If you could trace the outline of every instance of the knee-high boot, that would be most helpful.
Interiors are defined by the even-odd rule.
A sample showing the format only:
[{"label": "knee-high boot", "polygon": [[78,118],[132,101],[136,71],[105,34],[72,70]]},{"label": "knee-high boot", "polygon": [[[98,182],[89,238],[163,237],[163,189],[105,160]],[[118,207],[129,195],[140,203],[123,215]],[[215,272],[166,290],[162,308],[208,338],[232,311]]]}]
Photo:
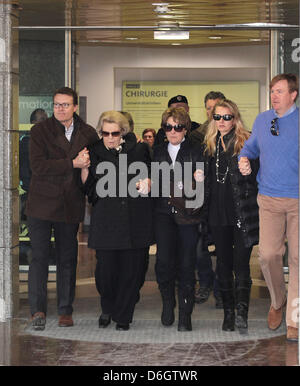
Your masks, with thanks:
[{"label": "knee-high boot", "polygon": [[235,321],[235,309],[234,305],[235,305],[233,280],[229,282],[225,283],[220,283],[220,287],[223,302],[224,316],[224,320],[222,326],[222,330],[225,331],[234,331]]},{"label": "knee-high boot", "polygon": [[192,329],[191,316],[193,310],[194,302],[194,288],[190,287],[188,287],[183,290],[181,289],[178,290],[179,315],[178,326],[178,331],[191,331]]},{"label": "knee-high boot", "polygon": [[163,306],[161,317],[161,321],[164,326],[170,326],[174,323],[175,317],[174,313],[174,309],[176,305],[175,292],[175,285],[169,285],[171,286],[163,287],[159,286],[162,298]]},{"label": "knee-high boot", "polygon": [[236,327],[239,329],[246,330],[248,327],[248,313],[250,297],[251,287],[252,283],[251,279],[247,279],[249,280],[237,280],[236,285],[236,306],[237,314],[235,322]]}]

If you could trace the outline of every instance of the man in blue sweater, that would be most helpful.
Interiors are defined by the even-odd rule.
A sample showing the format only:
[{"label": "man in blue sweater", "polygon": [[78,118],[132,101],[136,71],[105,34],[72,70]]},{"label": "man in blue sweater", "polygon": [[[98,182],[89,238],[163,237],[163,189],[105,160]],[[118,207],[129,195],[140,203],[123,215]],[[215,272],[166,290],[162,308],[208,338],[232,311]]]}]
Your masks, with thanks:
[{"label": "man in blue sweater", "polygon": [[[244,175],[250,174],[251,170],[249,159],[260,158],[260,167],[257,177],[259,189],[258,199],[260,222],[259,249],[259,258],[262,271],[271,296],[271,304],[268,316],[268,325],[271,330],[276,330],[281,324],[283,317],[283,309],[287,301],[286,317],[287,333],[287,339],[293,341],[298,340],[298,230],[298,165],[299,161],[298,154],[299,110],[295,104],[298,94],[298,77],[293,74],[280,74],[273,78],[270,85],[272,109],[258,115],[254,123],[252,133],[241,151],[239,164],[240,172]],[[285,250],[285,239],[288,240],[289,280],[287,297],[283,268],[283,257]]]}]

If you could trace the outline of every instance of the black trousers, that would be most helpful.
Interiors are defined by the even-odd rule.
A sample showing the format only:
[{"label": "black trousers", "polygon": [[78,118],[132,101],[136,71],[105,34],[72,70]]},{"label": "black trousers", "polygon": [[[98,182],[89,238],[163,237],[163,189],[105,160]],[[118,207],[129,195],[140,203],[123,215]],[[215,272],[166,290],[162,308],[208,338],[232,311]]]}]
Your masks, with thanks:
[{"label": "black trousers", "polygon": [[157,257],[155,267],[156,276],[158,284],[162,291],[168,288],[173,289],[175,285],[175,280],[178,281],[179,290],[184,293],[193,291],[195,283],[196,248],[199,237],[198,225],[179,225],[175,223],[173,215],[159,213],[155,213],[155,235],[157,246]]},{"label": "black trousers", "polygon": [[47,312],[47,286],[49,261],[51,250],[51,241],[52,229],[54,230],[56,261],[57,306],[59,315],[71,315],[73,311],[72,305],[75,296],[76,276],[78,246],[77,235],[79,224],[68,224],[61,222],[54,222],[28,217],[28,223],[29,233],[32,249],[32,260],[29,267],[28,286],[30,310],[32,315],[37,312]]},{"label": "black trousers", "polygon": [[217,262],[217,275],[221,289],[226,289],[232,285],[234,278],[237,284],[243,282],[250,282],[250,268],[249,264],[252,248],[246,248],[244,244],[242,232],[237,226],[212,226],[210,227],[216,248]]},{"label": "black trousers", "polygon": [[145,267],[148,248],[143,248],[139,249],[117,250],[96,250],[97,261],[95,275],[96,286],[101,298],[101,305],[102,313],[109,314],[116,323],[124,324],[128,324],[132,322],[135,305],[139,297],[139,292],[145,273]]}]

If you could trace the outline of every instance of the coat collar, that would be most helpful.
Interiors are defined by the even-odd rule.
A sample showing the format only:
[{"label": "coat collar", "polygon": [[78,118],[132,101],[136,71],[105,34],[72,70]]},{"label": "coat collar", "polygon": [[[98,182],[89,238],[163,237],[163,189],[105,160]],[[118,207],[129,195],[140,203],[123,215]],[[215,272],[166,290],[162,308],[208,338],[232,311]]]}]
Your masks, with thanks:
[{"label": "coat collar", "polygon": [[[106,160],[115,163],[117,162],[117,158],[115,152],[113,152],[108,149],[104,146],[103,139],[101,138],[93,147],[93,151],[99,156],[103,157]],[[136,145],[137,141],[136,136],[132,133],[131,132],[126,135],[123,138],[125,142],[122,145],[122,149],[119,154],[126,154],[132,150]]]},{"label": "coat collar", "polygon": [[52,123],[53,133],[56,137],[56,145],[64,150],[71,158],[74,157],[78,154],[78,148],[82,147],[82,143],[85,143],[85,137],[82,131],[82,125],[83,121],[78,115],[74,113],[73,118],[74,125],[74,129],[71,142],[69,142],[65,135],[65,127],[53,116],[49,119],[52,119]]},{"label": "coat collar", "polygon": [[[224,135],[223,138],[225,144],[228,143],[229,140],[232,139],[235,134],[235,127],[233,127],[230,131],[230,132]],[[218,140],[220,136],[220,133],[219,130],[216,138]]]},{"label": "coat collar", "polygon": [[[191,142],[188,137],[189,136],[185,136],[185,140],[182,142],[179,150],[177,154],[176,161],[182,161],[187,152],[187,150],[189,154],[191,143]],[[172,162],[172,160],[169,154],[168,150],[168,146],[169,142],[167,141],[162,144],[165,152],[167,152],[167,161],[170,165]]]}]

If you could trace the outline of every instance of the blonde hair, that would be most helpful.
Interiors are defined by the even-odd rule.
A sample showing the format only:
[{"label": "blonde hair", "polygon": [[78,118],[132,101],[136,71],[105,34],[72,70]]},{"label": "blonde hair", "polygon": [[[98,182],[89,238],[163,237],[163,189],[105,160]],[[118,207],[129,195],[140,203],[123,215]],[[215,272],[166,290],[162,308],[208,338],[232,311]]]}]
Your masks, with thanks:
[{"label": "blonde hair", "polygon": [[123,114],[117,111],[111,110],[112,111],[107,111],[102,113],[99,119],[97,126],[97,131],[101,137],[101,135],[104,122],[113,123],[117,124],[120,128],[121,136],[125,136],[130,130],[129,122]]},{"label": "blonde hair", "polygon": [[[232,141],[234,144],[234,148],[233,155],[239,154],[239,153],[243,146],[245,141],[249,138],[250,134],[248,130],[246,129],[237,106],[233,101],[226,99],[217,103],[214,107],[212,113],[212,117],[215,112],[217,107],[222,107],[230,109],[230,114],[234,116],[233,121],[233,129],[236,129],[233,137],[228,145],[228,149]],[[209,124],[207,132],[204,141],[206,147],[205,151],[209,156],[213,156],[215,154],[216,146],[216,141],[218,130],[216,122],[212,119]]]}]

